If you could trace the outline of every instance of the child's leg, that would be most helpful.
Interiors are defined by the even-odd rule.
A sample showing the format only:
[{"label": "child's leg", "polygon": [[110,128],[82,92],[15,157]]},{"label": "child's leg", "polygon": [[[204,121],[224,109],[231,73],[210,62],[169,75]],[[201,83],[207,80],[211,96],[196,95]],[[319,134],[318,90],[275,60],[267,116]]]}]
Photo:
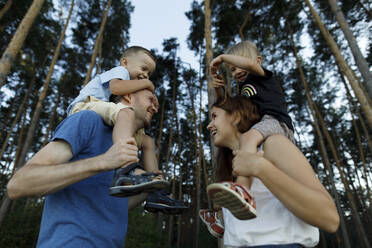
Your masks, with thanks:
[{"label": "child's leg", "polygon": [[142,152],[142,156],[144,167],[145,170],[149,172],[156,172],[156,173],[160,172],[158,168],[158,163],[157,158],[155,152],[155,143],[153,139],[149,136],[145,134],[143,130],[140,130],[136,136],[140,136],[141,134]]},{"label": "child's leg", "polygon": [[[256,153],[258,145],[261,144],[264,138],[262,134],[257,130],[253,128],[250,129],[250,130],[242,134],[239,141],[240,149],[241,150],[247,151],[251,153]],[[238,176],[235,181],[235,182],[244,186],[250,189],[252,182],[252,177],[246,177]]]}]

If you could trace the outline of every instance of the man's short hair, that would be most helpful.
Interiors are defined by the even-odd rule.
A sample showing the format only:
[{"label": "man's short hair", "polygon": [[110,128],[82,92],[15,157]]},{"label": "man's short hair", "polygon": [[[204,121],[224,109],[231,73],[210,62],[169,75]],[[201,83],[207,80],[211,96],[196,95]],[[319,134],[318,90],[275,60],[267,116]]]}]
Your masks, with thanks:
[{"label": "man's short hair", "polygon": [[156,62],[155,56],[147,49],[143,47],[139,46],[132,46],[128,48],[123,52],[123,53],[121,57],[121,61],[124,57],[129,57],[135,55],[140,52],[144,53],[149,56],[149,57],[153,59],[154,62]]},{"label": "man's short hair", "polygon": [[114,95],[112,94],[109,99],[109,102],[118,103],[121,101],[123,96],[119,95]]}]

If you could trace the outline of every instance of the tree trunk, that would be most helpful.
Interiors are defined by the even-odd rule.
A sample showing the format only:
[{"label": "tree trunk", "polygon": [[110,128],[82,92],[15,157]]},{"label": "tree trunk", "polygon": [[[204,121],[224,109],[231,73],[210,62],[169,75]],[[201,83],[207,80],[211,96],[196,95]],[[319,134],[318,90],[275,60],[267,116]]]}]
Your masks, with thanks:
[{"label": "tree trunk", "polygon": [[7,0],[7,1],[4,6],[0,11],[0,20],[1,20],[5,13],[8,11],[12,4],[12,0]]},{"label": "tree trunk", "polygon": [[370,102],[371,96],[368,97],[363,88],[359,85],[359,81],[352,70],[350,68],[343,57],[336,43],[322,22],[318,14],[310,3],[309,0],[305,0],[306,5],[309,7],[315,21],[328,44],[333,54],[337,64],[340,66],[341,70],[348,80],[355,94],[358,99],[365,114],[370,128],[372,128],[372,108]]},{"label": "tree trunk", "polygon": [[196,113],[194,101],[194,97],[192,91],[192,86],[190,82],[186,81],[187,88],[189,93],[189,97],[191,102],[191,107],[193,123],[193,128],[195,140],[195,146],[197,147],[198,151],[198,159],[196,169],[196,203],[195,220],[195,224],[196,228],[195,229],[194,242],[194,247],[198,247],[199,239],[200,220],[199,216],[200,204],[201,189],[200,191],[201,183],[201,173],[202,155],[203,151],[202,150],[202,146],[201,139],[200,137],[201,133],[198,134],[197,116]]},{"label": "tree trunk", "polygon": [[52,127],[55,118],[57,114],[57,109],[60,102],[61,95],[59,91],[57,94],[57,99],[53,108],[52,112],[52,116],[50,117],[48,125],[47,130],[44,136],[43,141],[42,147],[46,145],[49,140],[50,133],[52,129],[54,129],[53,125]]},{"label": "tree trunk", "polygon": [[247,11],[246,15],[242,24],[239,29],[239,35],[242,41],[246,40],[245,39],[243,32],[244,27],[245,27],[248,22],[249,20],[250,22],[251,16],[250,12],[251,10],[251,5],[249,5],[249,7]]},{"label": "tree trunk", "polygon": [[17,29],[8,46],[4,52],[1,58],[0,63],[0,90],[5,82],[6,77],[9,72],[12,65],[28,33],[32,24],[39,12],[45,0],[34,0],[32,4],[25,15]]},{"label": "tree trunk", "polygon": [[[164,117],[165,113],[164,112],[166,99],[164,95],[165,95],[164,90],[165,89],[162,89],[160,99],[162,99],[161,110],[161,115],[160,120],[159,131],[157,141],[157,147],[158,151],[157,155],[158,165],[160,165],[160,161],[161,145],[161,140],[163,132],[163,127]],[[162,167],[158,168],[161,169],[161,168]]]},{"label": "tree trunk", "polygon": [[36,75],[34,73],[33,78],[30,83],[27,91],[25,95],[14,119],[12,123],[8,133],[3,143],[0,153],[0,161],[6,149],[7,148],[9,139],[13,132],[12,132],[22,113],[25,112],[26,112],[24,107],[26,102],[29,98],[29,96],[33,87],[34,83],[36,79]]},{"label": "tree trunk", "polygon": [[[42,104],[46,96],[50,80],[51,82],[51,77],[53,73],[55,63],[56,63],[60,50],[63,40],[70,18],[74,4],[74,0],[72,0],[71,6],[69,14],[63,29],[55,52],[53,57],[52,62],[49,68],[48,74],[38,101],[34,111],[33,116],[30,122],[30,126],[27,133],[26,139],[22,148],[18,162],[14,165],[14,169],[22,166],[25,162],[26,157],[27,153],[32,141],[37,124],[39,120],[40,112],[41,112]],[[10,205],[6,205],[8,200],[4,199],[3,201],[5,205],[6,208]],[[9,196],[5,195],[3,196],[6,198]],[[0,218],[0,223],[2,221]],[[1,219],[1,214],[0,217]],[[3,208],[3,204],[2,207]]]},{"label": "tree trunk", "polygon": [[[324,139],[319,127],[316,114],[308,85],[306,81],[304,72],[303,72],[300,59],[299,59],[293,36],[293,32],[289,22],[287,20],[286,22],[290,36],[292,46],[294,55],[296,60],[297,67],[300,74],[300,78],[305,90],[306,96],[309,106],[313,119],[313,124],[319,139],[319,144],[321,148],[322,157],[325,165],[330,174],[330,178],[332,193],[335,199],[337,208],[340,215],[342,215],[342,211],[335,185],[334,180],[332,168],[330,163],[324,142]],[[344,239],[346,248],[351,248],[347,230],[342,218],[340,218],[341,220],[340,224]],[[283,10],[284,17],[285,15]]]},{"label": "tree trunk", "polygon": [[51,63],[46,79],[41,92],[31,120],[30,122],[30,126],[28,130],[26,139],[22,149],[19,162],[16,166],[18,168],[24,164],[28,149],[32,141],[36,127],[38,122],[42,107],[43,102],[46,97],[49,86],[56,62],[58,58],[67,27],[69,23],[71,15],[74,5],[74,0],[71,3],[69,14],[62,31]]},{"label": "tree trunk", "polygon": [[323,119],[315,104],[314,103],[314,108],[316,112],[317,116],[320,121],[320,125],[331,150],[331,152],[335,160],[336,166],[339,172],[342,182],[344,185],[346,193],[347,199],[349,200],[351,209],[353,213],[353,218],[355,221],[356,226],[362,240],[361,240],[366,248],[370,248],[370,245],[365,231],[362,223],[360,219],[357,207],[355,203],[355,200],[352,193],[350,189],[350,186],[348,182],[345,177],[343,170],[342,170],[340,161],[337,155],[337,153],[333,140],[328,131],[326,127]]},{"label": "tree trunk", "polygon": [[356,40],[351,30],[350,29],[346,19],[343,13],[338,5],[338,0],[327,0],[332,10],[336,17],[336,19],[340,27],[344,34],[352,52],[355,62],[361,74],[369,96],[372,100],[372,75],[369,70],[369,66],[366,60],[363,56],[360,50]]},{"label": "tree trunk", "polygon": [[100,27],[98,36],[96,39],[91,60],[87,74],[83,84],[85,86],[90,80],[92,71],[95,64],[96,58],[101,40],[103,36],[104,27],[106,23],[108,14],[112,1],[113,0],[109,0],[106,7],[103,17]]},{"label": "tree trunk", "polygon": [[343,83],[350,103],[352,103],[354,111],[358,116],[363,132],[366,138],[369,149],[372,154],[372,143],[369,133],[365,124],[364,120],[361,115],[359,109],[352,96],[350,92],[349,88],[346,83],[343,77],[345,77],[344,76],[341,71],[339,69],[341,77]]},{"label": "tree trunk", "polygon": [[[212,82],[213,79],[209,69],[209,65],[213,58],[212,42],[211,23],[211,15],[210,0],[205,0],[204,3],[205,14],[204,33],[205,43],[206,41],[205,69],[206,69],[205,73],[207,81],[208,103],[209,117],[209,121],[211,118],[211,111],[212,105],[216,100],[215,91]],[[217,153],[217,149],[214,145],[212,138],[210,138],[211,140],[211,145],[212,157],[211,155],[212,167],[213,169],[216,168],[216,159],[215,157]]]},{"label": "tree trunk", "polygon": [[[180,248],[181,243],[181,239],[182,221],[182,215],[178,215],[177,220],[178,224],[177,229],[177,248]],[[178,196],[179,196],[178,200],[182,200],[182,166],[180,166],[179,171],[180,178],[178,192]]]},{"label": "tree trunk", "polygon": [[[14,112],[13,107],[13,106],[15,102],[13,99],[11,102],[10,100],[10,104],[8,108],[8,111],[5,118],[4,117],[4,121],[1,126],[0,141],[2,141],[3,137],[3,135],[5,135],[7,131],[6,130],[7,125],[8,127],[8,123],[11,119],[12,113]],[[1,160],[1,155],[0,158]]]}]

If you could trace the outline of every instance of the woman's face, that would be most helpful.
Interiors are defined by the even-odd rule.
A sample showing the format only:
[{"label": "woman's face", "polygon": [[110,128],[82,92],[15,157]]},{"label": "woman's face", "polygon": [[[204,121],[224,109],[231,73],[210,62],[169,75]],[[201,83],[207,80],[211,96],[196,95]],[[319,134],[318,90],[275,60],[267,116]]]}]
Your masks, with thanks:
[{"label": "woman's face", "polygon": [[232,115],[228,114],[226,111],[221,108],[215,107],[212,108],[211,118],[211,122],[208,124],[207,129],[209,130],[212,137],[216,146],[223,147],[230,147],[231,142],[235,137],[236,139],[236,128],[232,125],[233,120]]}]

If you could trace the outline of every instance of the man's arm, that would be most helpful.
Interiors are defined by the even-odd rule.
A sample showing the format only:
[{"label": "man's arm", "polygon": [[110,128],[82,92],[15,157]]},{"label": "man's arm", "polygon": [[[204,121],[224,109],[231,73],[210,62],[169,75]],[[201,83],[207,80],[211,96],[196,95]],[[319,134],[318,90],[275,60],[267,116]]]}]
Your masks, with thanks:
[{"label": "man's arm", "polygon": [[112,94],[115,95],[125,95],[133,93],[139,90],[145,89],[149,89],[152,92],[154,92],[154,86],[152,82],[150,80],[146,79],[134,80],[130,80],[112,79],[110,82],[109,86]]},{"label": "man's arm", "polygon": [[34,155],[27,164],[18,170],[8,183],[7,187],[9,198],[14,199],[22,197],[44,195],[55,192],[65,187],[101,172],[114,169],[134,162],[138,162],[138,149],[135,145],[135,139],[131,138],[127,140],[115,143],[106,153],[95,157],[80,160],[72,162],[68,162],[73,156],[70,145],[66,142],[60,140],[51,142]]}]

